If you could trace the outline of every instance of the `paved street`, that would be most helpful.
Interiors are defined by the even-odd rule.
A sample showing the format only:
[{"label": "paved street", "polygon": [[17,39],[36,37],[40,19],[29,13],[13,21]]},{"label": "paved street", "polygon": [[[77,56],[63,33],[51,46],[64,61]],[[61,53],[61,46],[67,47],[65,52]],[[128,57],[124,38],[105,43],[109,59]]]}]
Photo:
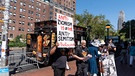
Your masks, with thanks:
[{"label": "paved street", "polygon": [[[46,67],[38,69],[30,70],[25,72],[19,73],[12,75],[10,76],[53,76],[53,71],[50,66],[48,67]],[[133,66],[134,67],[129,67],[129,65],[127,64],[120,64],[119,59],[121,58],[116,58],[115,61],[116,59],[116,64],[117,72],[118,76],[134,76],[135,72],[135,62]],[[70,60],[69,65],[71,68],[71,70],[67,70],[66,72],[66,76],[74,76],[75,74],[76,69],[75,62],[76,61],[71,61]]]}]

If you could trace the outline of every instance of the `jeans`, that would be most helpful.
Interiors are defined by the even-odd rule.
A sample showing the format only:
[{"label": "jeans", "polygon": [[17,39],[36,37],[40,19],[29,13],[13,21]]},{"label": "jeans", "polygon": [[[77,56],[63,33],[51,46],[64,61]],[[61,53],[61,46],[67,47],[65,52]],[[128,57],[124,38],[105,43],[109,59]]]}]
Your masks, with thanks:
[{"label": "jeans", "polygon": [[134,58],[135,60],[135,56],[130,56],[130,65],[134,64],[133,63]]}]

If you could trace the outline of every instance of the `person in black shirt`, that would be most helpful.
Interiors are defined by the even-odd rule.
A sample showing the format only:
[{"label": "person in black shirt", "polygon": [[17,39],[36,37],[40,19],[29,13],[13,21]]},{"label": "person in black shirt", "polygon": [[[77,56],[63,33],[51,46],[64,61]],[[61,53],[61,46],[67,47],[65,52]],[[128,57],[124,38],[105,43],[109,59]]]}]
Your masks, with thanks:
[{"label": "person in black shirt", "polygon": [[54,71],[54,76],[65,76],[65,72],[66,66],[67,57],[66,53],[67,49],[62,48],[58,48],[56,47],[60,44],[56,43],[56,46],[55,46],[51,49],[50,54],[53,58],[52,57],[53,60],[52,67]]},{"label": "person in black shirt", "polygon": [[[75,54],[73,57],[77,59],[76,62],[77,69],[76,74],[75,76],[87,76],[88,68],[88,64],[87,60],[85,61],[82,59],[77,60],[79,59],[77,58],[83,58],[87,56],[88,54],[88,50],[86,46],[86,41],[84,40],[81,41],[81,46],[76,47]],[[89,57],[92,57],[90,54]]]}]

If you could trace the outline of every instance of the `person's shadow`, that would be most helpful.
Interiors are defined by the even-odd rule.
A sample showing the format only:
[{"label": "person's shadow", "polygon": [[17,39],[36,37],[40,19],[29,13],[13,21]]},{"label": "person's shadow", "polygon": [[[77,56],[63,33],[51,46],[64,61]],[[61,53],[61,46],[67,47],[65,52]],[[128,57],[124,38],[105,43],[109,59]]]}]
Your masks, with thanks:
[{"label": "person's shadow", "polygon": [[76,75],[70,74],[66,75],[69,76],[74,76]]}]

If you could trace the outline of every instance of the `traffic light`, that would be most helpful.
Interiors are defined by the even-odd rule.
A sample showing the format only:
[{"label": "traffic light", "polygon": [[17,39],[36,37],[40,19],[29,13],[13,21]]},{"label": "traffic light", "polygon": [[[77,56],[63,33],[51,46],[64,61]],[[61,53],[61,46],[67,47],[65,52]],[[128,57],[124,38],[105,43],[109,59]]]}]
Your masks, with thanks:
[{"label": "traffic light", "polygon": [[4,7],[0,7],[0,10],[3,10],[4,12],[5,8]]},{"label": "traffic light", "polygon": [[0,22],[5,22],[2,20],[0,20]]}]

